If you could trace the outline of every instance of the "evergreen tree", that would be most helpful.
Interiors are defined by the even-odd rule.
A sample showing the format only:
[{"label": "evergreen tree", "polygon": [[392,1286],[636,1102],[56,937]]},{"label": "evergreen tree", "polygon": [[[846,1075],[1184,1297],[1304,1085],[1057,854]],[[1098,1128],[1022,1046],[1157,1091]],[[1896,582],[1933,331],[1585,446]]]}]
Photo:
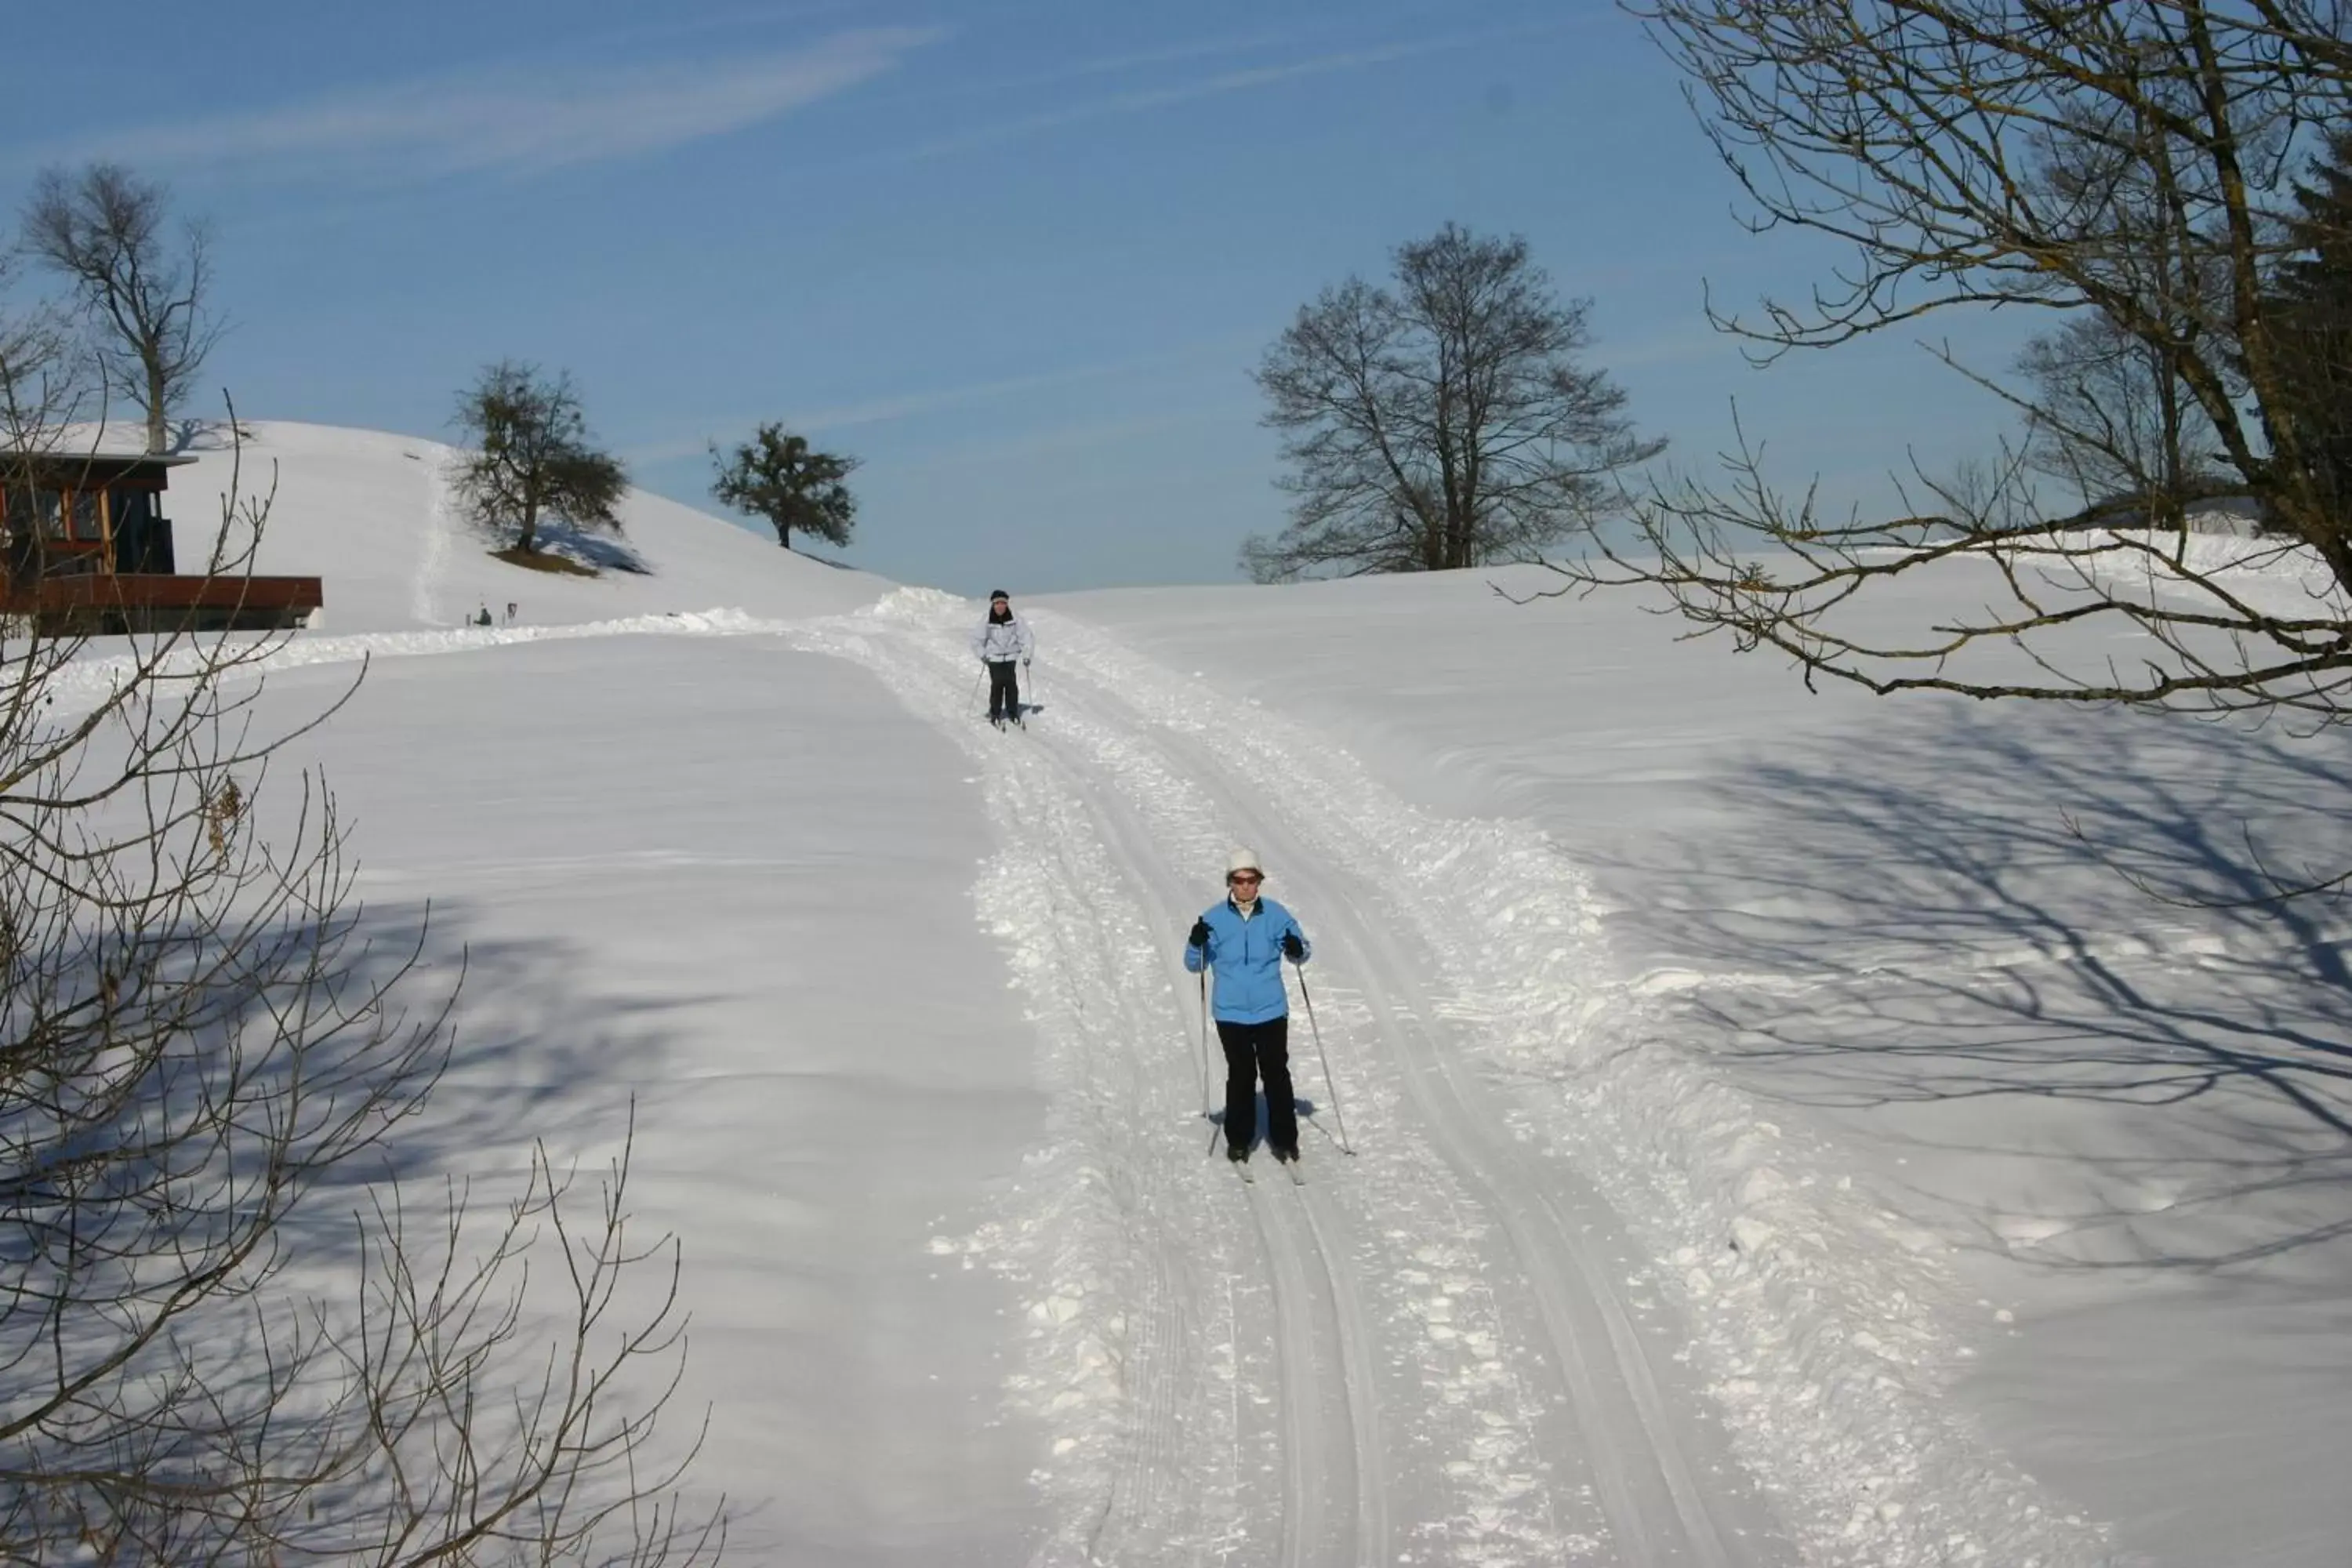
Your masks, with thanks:
[{"label": "evergreen tree", "polygon": [[781,546],[790,550],[790,534],[795,528],[841,547],[848,544],[855,521],[856,501],[845,482],[859,465],[858,459],[814,451],[804,437],[788,433],[778,424],[763,423],[751,441],[725,455],[714,442],[709,450],[718,468],[711,494],[724,505],[766,519],[776,530]]},{"label": "evergreen tree", "polygon": [[2316,488],[2339,522],[2352,521],[2352,131],[2333,133],[2313,169],[2315,184],[2297,184],[2294,195],[2299,213],[2285,225],[2292,256],[2276,268],[2271,317],[2284,395],[2265,405],[2264,419],[2274,434],[2284,421],[2292,421]]}]

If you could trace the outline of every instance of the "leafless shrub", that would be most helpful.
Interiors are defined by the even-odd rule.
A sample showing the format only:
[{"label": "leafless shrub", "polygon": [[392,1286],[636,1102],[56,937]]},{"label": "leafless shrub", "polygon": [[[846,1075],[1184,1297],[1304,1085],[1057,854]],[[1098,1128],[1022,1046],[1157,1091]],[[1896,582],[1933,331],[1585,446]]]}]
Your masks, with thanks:
[{"label": "leafless shrub", "polygon": [[[673,1492],[697,1441],[659,1455],[655,1432],[683,1353],[674,1243],[637,1239],[628,1224],[625,1150],[606,1173],[592,1211],[543,1146],[501,1205],[457,1184],[421,1215],[395,1180],[394,1161],[449,1064],[451,993],[415,1005],[425,937],[386,946],[354,898],[349,837],[321,778],[275,790],[272,766],[291,742],[337,712],[363,678],[304,719],[273,728],[257,704],[267,664],[290,635],[159,633],[101,647],[30,622],[0,640],[0,1560],[11,1563],[688,1563],[716,1555],[719,1522],[681,1515]],[[247,570],[269,509],[238,482],[224,499],[208,570]],[[29,479],[23,445],[1,459]]]}]

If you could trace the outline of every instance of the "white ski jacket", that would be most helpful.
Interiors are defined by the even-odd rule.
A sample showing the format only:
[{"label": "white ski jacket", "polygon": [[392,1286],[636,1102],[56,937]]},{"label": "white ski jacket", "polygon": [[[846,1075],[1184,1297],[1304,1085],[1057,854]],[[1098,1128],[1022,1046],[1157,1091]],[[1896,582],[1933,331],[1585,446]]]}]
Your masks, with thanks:
[{"label": "white ski jacket", "polygon": [[1033,635],[1016,614],[1003,623],[984,619],[970,639],[973,651],[984,662],[1008,662],[1029,658],[1034,647]]}]

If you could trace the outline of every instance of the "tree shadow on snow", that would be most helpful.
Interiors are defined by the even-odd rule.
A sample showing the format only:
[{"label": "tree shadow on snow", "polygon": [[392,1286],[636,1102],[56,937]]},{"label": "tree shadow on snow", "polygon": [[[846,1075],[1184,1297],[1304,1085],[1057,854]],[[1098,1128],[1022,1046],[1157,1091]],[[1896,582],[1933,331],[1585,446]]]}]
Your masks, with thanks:
[{"label": "tree shadow on snow", "polygon": [[[599,1188],[627,1134],[632,1086],[666,1080],[672,1031],[664,1004],[599,994],[585,955],[560,939],[472,940],[463,909],[375,910],[351,906],[322,924],[292,921],[247,936],[241,963],[194,932],[190,968],[215,977],[204,1001],[152,1015],[170,1047],[159,1068],[109,1085],[110,1180],[85,1184],[75,1202],[96,1247],[77,1271],[39,1241],[51,1215],[28,1208],[0,1233],[0,1261],[15,1280],[0,1404],[37,1403],[57,1371],[33,1348],[37,1332],[52,1328],[95,1379],[92,1408],[116,1390],[97,1353],[120,1341],[126,1410],[159,1409],[167,1384],[194,1415],[197,1442],[212,1420],[259,1422],[291,1377],[288,1428],[323,1410],[351,1372],[318,1338],[332,1323],[351,1352],[361,1301],[376,1302],[365,1348],[396,1356],[407,1348],[384,1310],[383,1215],[397,1214],[406,1258],[428,1295],[445,1258],[460,1287],[526,1183],[534,1140],[544,1139],[557,1173],[581,1160],[566,1207],[572,1238],[599,1235]],[[523,1411],[567,1321],[521,1321],[509,1356],[476,1365],[490,1394]],[[510,1265],[480,1317],[440,1328],[487,1352],[502,1303],[537,1272],[562,1296],[567,1239],[541,1220],[530,1262]],[[616,1312],[638,1314],[661,1297],[659,1256],[632,1271]],[[24,1306],[38,1268],[69,1305],[49,1324]],[[8,1107],[11,1133],[47,1135],[37,1097],[18,1096]],[[335,1518],[369,1475],[312,1494],[321,1518]],[[142,1466],[178,1437],[166,1422],[137,1435]],[[446,1212],[463,1194],[471,1226],[452,1255]],[[219,1285],[162,1303],[165,1292],[217,1268]],[[271,1456],[299,1455],[302,1431],[272,1429]],[[299,1184],[301,1198],[274,1219],[259,1199],[281,1194]],[[320,953],[332,953],[314,992],[294,983]],[[647,1397],[637,1382],[615,1386],[625,1399],[659,1398],[658,1373]],[[370,1016],[364,1000],[389,985],[389,1011]],[[159,1336],[143,1346],[128,1327],[145,1321]],[[87,1430],[104,1431],[121,1414],[110,1406]],[[347,1143],[332,1131],[349,1119],[361,1131]],[[82,1070],[84,1089],[106,1080]]]},{"label": "tree shadow on snow", "polygon": [[[1984,710],[1926,704],[1886,710],[1866,744],[1798,744],[1760,757],[1711,802],[1732,832],[1644,847],[1615,863],[1657,904],[1625,917],[1706,973],[1680,1015],[1758,1092],[1857,1117],[1910,1145],[1936,1202],[1984,1224],[1987,1245],[2019,1252],[2016,1207],[2039,1201],[2051,1210],[2024,1232],[2036,1260],[2078,1267],[2214,1268],[2274,1259],[2352,1235],[2352,903],[2335,896],[2259,903],[2273,888],[2262,865],[2298,877],[2352,849],[2351,747],[2336,735],[2305,742],[2164,716]],[[1969,1192],[1969,1173],[2011,1172],[2000,1194]],[[1990,1115],[1927,1115],[1969,1101],[1995,1102]]]},{"label": "tree shadow on snow", "polygon": [[[415,963],[394,991],[410,1027],[429,1024],[457,994],[446,1027],[446,1068],[423,1108],[368,1155],[337,1169],[295,1222],[319,1230],[302,1237],[312,1249],[351,1245],[350,1216],[373,1184],[400,1183],[412,1215],[421,1213],[428,1231],[446,1197],[445,1182],[481,1184],[474,1202],[494,1209],[528,1170],[534,1141],[544,1140],[558,1173],[577,1167],[574,1201],[593,1215],[596,1191],[629,1132],[632,1100],[643,1086],[664,1084],[675,1033],[665,1021],[677,1004],[604,993],[586,955],[559,937],[484,939],[460,906],[436,905],[427,919],[417,910],[370,910],[361,916],[352,974],[355,983],[381,983],[414,957]],[[641,1140],[649,1118],[640,1108],[635,1121]]]},{"label": "tree shadow on snow", "polygon": [[563,556],[601,571],[607,570],[635,575],[653,575],[655,570],[644,556],[619,538],[591,532],[557,521],[541,521],[538,531],[538,548],[548,553]]}]

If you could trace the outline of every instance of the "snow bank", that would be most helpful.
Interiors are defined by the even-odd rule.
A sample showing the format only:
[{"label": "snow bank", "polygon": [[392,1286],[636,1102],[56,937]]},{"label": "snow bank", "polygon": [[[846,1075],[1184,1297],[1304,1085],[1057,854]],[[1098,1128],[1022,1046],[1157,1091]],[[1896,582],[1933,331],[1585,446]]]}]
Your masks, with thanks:
[{"label": "snow bank", "polygon": [[[611,621],[330,636],[299,632],[192,639],[162,654],[94,652],[61,669],[43,686],[46,693],[69,710],[96,702],[140,668],[152,664],[152,672],[167,679],[190,675],[212,661],[233,658],[238,679],[257,678],[293,669],[392,658],[444,655],[540,643],[632,637],[730,637],[781,633],[793,623],[759,618],[736,608],[632,616]],[[91,644],[93,651],[110,646],[104,640]]]}]

